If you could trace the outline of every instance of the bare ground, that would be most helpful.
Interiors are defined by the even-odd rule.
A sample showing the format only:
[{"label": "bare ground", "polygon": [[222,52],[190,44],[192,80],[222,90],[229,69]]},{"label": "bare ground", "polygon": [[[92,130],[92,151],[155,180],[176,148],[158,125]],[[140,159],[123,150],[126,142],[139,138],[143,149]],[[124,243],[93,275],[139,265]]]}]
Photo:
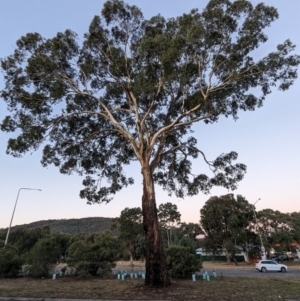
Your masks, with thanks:
[{"label": "bare ground", "polygon": [[300,297],[300,277],[266,277],[262,278],[250,277],[223,277],[213,278],[208,282],[199,277],[195,283],[191,279],[185,280],[172,280],[171,286],[164,288],[157,288],[145,287],[142,279],[125,279],[127,280],[93,278],[85,280],[79,279],[73,276],[69,276],[59,278],[55,280],[49,279],[44,280],[38,279],[23,278],[17,279],[0,279],[0,297],[56,298],[85,299],[136,300],[199,300],[219,301],[228,300],[246,301],[257,300],[285,300],[285,298],[295,299]]}]

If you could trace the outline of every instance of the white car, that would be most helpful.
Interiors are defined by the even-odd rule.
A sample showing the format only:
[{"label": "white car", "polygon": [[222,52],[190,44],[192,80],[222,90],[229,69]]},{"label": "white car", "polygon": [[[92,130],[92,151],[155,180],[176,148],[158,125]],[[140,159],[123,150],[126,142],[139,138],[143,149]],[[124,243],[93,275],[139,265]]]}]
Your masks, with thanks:
[{"label": "white car", "polygon": [[261,271],[259,272],[275,271],[282,272],[284,273],[288,271],[288,269],[286,265],[277,263],[277,262],[270,260],[260,260],[255,266],[256,270]]}]

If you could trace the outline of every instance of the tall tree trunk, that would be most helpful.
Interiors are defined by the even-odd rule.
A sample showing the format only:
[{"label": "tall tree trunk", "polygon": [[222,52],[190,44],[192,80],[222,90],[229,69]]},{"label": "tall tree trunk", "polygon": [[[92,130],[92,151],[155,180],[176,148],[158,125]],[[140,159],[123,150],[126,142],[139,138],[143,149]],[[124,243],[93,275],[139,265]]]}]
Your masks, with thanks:
[{"label": "tall tree trunk", "polygon": [[224,243],[222,247],[223,249],[224,251],[225,249],[225,255],[227,260],[227,264],[230,264],[231,263],[230,256],[230,252],[228,252],[225,244]]},{"label": "tall tree trunk", "polygon": [[169,283],[169,279],[167,273],[166,266],[166,262],[165,258],[163,245],[160,232],[157,214],[157,210],[155,196],[154,184],[152,174],[150,168],[147,166],[142,169],[143,179],[143,193],[142,200],[143,222],[145,232],[146,240],[146,274],[145,285],[158,287],[159,286],[167,286]]},{"label": "tall tree trunk", "polygon": [[170,245],[170,237],[169,230],[167,227],[166,232],[167,232],[167,236],[168,248]]},{"label": "tall tree trunk", "polygon": [[130,261],[130,265],[133,270],[134,265],[133,262],[133,256],[134,248],[131,244],[130,246],[130,252],[129,250]]},{"label": "tall tree trunk", "polygon": [[238,263],[235,254],[236,256],[236,251],[233,251],[231,254],[231,256],[233,260],[234,265],[238,266]]}]

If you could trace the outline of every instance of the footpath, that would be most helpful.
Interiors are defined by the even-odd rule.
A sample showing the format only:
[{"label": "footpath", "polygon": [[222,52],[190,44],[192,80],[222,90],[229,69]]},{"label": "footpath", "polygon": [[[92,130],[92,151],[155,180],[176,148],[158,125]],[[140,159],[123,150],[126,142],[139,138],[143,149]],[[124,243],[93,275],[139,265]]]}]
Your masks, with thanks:
[{"label": "footpath", "polygon": [[[8,298],[0,297],[0,301],[123,301],[125,300],[121,300],[103,299],[62,299],[44,298]],[[171,301],[169,300],[129,300],[132,301]],[[287,301],[300,301],[300,299],[280,299],[278,300]],[[184,300],[187,301],[189,300]],[[215,301],[217,301],[216,299]]]},{"label": "footpath", "polygon": [[[0,297],[0,301],[126,301],[125,299],[121,300],[103,299],[62,299],[44,298],[10,298]],[[149,301],[165,301],[163,300],[146,300]],[[133,300],[136,301],[147,301],[145,300]],[[294,300],[285,300],[288,301],[294,301]],[[295,301],[299,301],[300,300],[296,300]]]}]

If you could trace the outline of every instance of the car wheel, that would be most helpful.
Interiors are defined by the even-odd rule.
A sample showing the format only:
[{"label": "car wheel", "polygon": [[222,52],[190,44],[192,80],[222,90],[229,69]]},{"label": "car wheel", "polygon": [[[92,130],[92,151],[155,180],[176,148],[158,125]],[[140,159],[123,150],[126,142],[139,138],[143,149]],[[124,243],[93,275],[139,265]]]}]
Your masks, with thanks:
[{"label": "car wheel", "polygon": [[264,267],[262,267],[261,270],[261,272],[265,273],[266,271],[267,273],[267,269]]},{"label": "car wheel", "polygon": [[286,268],[285,267],[281,267],[281,272],[284,273],[286,272]]}]

